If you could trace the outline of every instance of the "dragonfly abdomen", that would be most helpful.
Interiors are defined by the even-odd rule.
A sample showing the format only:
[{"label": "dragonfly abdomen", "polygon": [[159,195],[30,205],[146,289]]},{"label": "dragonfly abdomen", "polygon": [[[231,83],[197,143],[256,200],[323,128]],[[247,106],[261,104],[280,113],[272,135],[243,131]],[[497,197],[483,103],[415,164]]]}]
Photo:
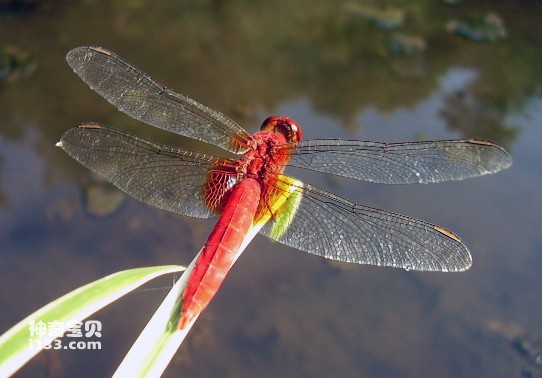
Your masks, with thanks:
[{"label": "dragonfly abdomen", "polygon": [[239,249],[247,233],[252,225],[260,199],[261,187],[256,179],[248,178],[235,185],[232,189],[227,202],[220,217],[195,264],[194,270],[188,280],[187,286],[182,297],[181,315],[178,326],[181,329],[185,328],[193,319],[198,314],[205,309],[219,288],[238,255]]}]

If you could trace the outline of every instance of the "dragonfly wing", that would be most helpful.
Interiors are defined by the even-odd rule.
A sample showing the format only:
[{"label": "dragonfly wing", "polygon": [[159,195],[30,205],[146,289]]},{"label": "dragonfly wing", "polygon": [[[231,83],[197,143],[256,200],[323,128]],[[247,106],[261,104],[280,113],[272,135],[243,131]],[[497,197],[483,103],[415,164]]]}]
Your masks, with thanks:
[{"label": "dragonfly wing", "polygon": [[[269,221],[260,232],[275,240],[295,248],[320,256],[340,261],[426,271],[463,271],[470,267],[472,260],[469,251],[457,236],[441,227],[405,216],[357,204],[328,192],[281,175],[282,182],[295,182],[295,201],[286,201],[273,220]],[[278,225],[279,220],[285,224]]]},{"label": "dragonfly wing", "polygon": [[116,186],[138,200],[161,209],[193,217],[206,218],[216,216],[205,204],[203,191],[210,170],[220,164],[221,160],[212,156],[172,147],[166,146],[151,142],[122,131],[95,124],[84,124],[66,131],[58,145],[79,162],[91,170],[104,176]]},{"label": "dragonfly wing", "polygon": [[512,161],[510,155],[501,147],[491,142],[483,140],[470,139],[468,140],[456,140],[392,143],[384,143],[360,141],[325,140],[309,140],[284,148],[285,153],[292,153],[290,165],[312,170],[376,183],[397,184],[430,183],[462,179],[495,173],[510,166]]},{"label": "dragonfly wing", "polygon": [[246,142],[250,137],[240,126],[219,112],[213,110],[185,96],[168,89],[154,80],[139,69],[112,52],[98,47],[78,47],[67,53],[66,60],[74,71],[91,88],[120,110],[134,118],[153,126],[191,138],[218,146],[226,150],[236,153],[243,152],[246,148]]}]

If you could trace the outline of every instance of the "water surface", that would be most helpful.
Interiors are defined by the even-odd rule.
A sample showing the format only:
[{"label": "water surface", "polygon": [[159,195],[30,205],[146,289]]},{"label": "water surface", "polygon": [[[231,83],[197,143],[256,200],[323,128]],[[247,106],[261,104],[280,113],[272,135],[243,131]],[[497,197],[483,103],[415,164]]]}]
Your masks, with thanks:
[{"label": "water surface", "polygon": [[[497,175],[455,183],[414,186],[383,186],[306,173],[301,178],[352,200],[416,217],[447,227],[462,237],[472,251],[474,262],[469,272],[452,274],[407,272],[403,270],[333,263],[257,237],[247,249],[167,370],[166,376],[281,376],[304,377],[353,376],[489,376],[504,377],[541,374],[533,358],[513,346],[506,330],[513,325],[535,341],[542,333],[542,241],[539,218],[542,208],[542,158],[540,151],[542,116],[542,35],[535,33],[542,13],[539,2],[485,3],[450,5],[431,1],[391,2],[387,13],[377,8],[362,8],[354,2],[311,2],[311,6],[288,2],[201,2],[88,1],[13,7],[0,6],[0,49],[16,57],[0,85],[0,333],[44,304],[81,285],[125,268],[164,264],[188,264],[204,242],[214,222],[177,217],[125,198],[115,211],[98,215],[93,206],[96,193],[111,193],[109,188],[54,145],[65,130],[85,121],[96,121],[170,144],[189,143],[129,119],[85,86],[63,61],[67,50],[82,44],[102,45],[120,54],[163,83],[223,112],[254,133],[266,115],[287,114],[304,126],[304,138],[336,138],[384,141],[473,137],[493,139],[509,149],[515,161],[512,168]],[[152,283],[92,317],[103,322],[103,351],[51,351],[37,355],[17,376],[110,376],[164,295],[171,278]],[[486,27],[483,22],[488,13],[496,15],[506,27],[504,35],[483,43],[468,38]],[[452,34],[449,22],[468,22],[470,33]]]}]

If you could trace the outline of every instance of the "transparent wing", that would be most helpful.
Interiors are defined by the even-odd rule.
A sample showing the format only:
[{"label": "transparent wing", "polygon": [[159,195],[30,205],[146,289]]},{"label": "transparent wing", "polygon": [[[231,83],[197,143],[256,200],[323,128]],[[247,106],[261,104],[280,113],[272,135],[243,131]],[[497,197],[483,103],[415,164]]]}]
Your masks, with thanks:
[{"label": "transparent wing", "polygon": [[112,52],[98,47],[79,47],[70,51],[65,58],[74,71],[91,88],[120,110],[134,118],[153,126],[194,139],[215,145],[231,152],[240,153],[246,150],[246,142],[250,136],[240,126],[219,112],[213,110],[185,96],[168,89],[151,78],[139,69]]},{"label": "transparent wing", "polygon": [[470,139],[468,140],[456,140],[392,143],[384,143],[360,141],[326,140],[315,140],[301,141],[296,145],[281,145],[283,153],[291,154],[290,165],[312,170],[376,183],[397,184],[428,183],[462,179],[495,173],[510,166],[512,161],[510,155],[502,148],[490,141]]},{"label": "transparent wing", "polygon": [[[300,201],[287,202],[280,210],[282,214],[266,224],[260,232],[275,240],[295,248],[323,257],[340,261],[426,271],[463,271],[470,267],[472,260],[468,249],[457,236],[441,227],[405,216],[357,204],[318,188],[296,181],[295,194]],[[282,175],[278,178],[285,183],[294,180]],[[284,222],[278,226],[276,222]],[[276,187],[275,191],[282,190]]]},{"label": "transparent wing", "polygon": [[107,178],[116,186],[138,200],[161,209],[189,216],[204,218],[216,216],[204,203],[204,187],[210,171],[219,167],[226,161],[209,155],[157,144],[122,131],[95,124],[84,124],[66,131],[58,145],[83,165]]}]

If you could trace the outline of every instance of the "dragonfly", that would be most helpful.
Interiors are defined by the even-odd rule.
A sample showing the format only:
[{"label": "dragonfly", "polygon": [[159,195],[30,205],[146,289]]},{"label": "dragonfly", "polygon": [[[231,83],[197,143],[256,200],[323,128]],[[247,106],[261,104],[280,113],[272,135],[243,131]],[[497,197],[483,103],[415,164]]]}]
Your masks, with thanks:
[{"label": "dragonfly", "polygon": [[425,141],[394,143],[330,139],[303,140],[300,124],[286,116],[271,116],[264,121],[259,132],[251,134],[225,115],[164,86],[124,59],[104,48],[87,46],[73,49],[66,56],[68,64],[88,86],[124,113],[149,125],[221,148],[225,152],[223,157],[156,143],[117,129],[94,123],[84,123],[65,132],[58,145],[83,165],[107,178],[116,186],[136,199],[159,209],[199,218],[219,217],[195,264],[181,298],[181,312],[177,328],[183,329],[208,306],[238,256],[241,244],[251,228],[258,223],[263,223],[259,233],[291,247],[330,259],[346,262],[403,268],[409,270],[450,272],[466,270],[472,265],[472,258],[468,248],[456,234],[442,227],[406,216],[356,203],[285,174],[284,169],[289,166],[376,183],[391,184],[433,183],[492,174],[509,167],[512,161],[507,151],[493,142],[480,139]]}]

